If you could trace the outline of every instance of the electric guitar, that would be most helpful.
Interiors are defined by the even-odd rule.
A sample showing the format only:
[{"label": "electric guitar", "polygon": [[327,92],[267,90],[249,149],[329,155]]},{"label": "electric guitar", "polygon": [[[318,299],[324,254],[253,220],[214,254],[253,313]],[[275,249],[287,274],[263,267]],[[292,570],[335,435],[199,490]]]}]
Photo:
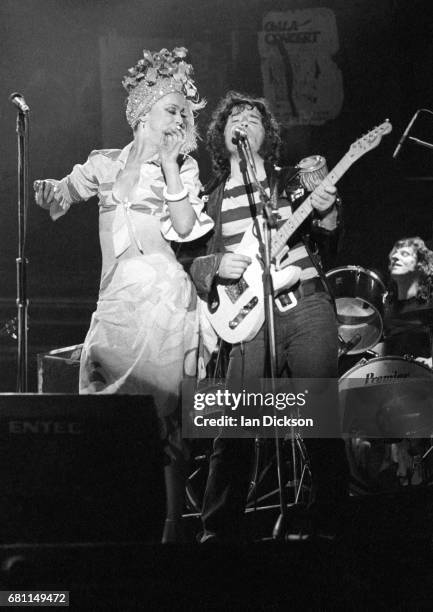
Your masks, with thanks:
[{"label": "electric guitar", "polygon": [[[216,288],[218,297],[205,308],[206,315],[217,334],[224,340],[232,344],[252,340],[264,323],[264,313],[263,268],[260,252],[260,242],[257,236],[257,224],[252,223],[234,252],[251,257],[252,261],[238,282],[220,280]],[[288,255],[289,249],[287,242],[313,210],[312,199],[316,189],[303,202],[272,238],[271,251],[271,272],[274,296],[284,289],[288,289],[299,281],[301,271],[299,267],[290,265]],[[391,123],[387,120],[353,143],[348,151],[328,175],[325,180],[335,185],[352,164],[366,153],[378,146],[383,136],[391,132],[392,128]]]}]

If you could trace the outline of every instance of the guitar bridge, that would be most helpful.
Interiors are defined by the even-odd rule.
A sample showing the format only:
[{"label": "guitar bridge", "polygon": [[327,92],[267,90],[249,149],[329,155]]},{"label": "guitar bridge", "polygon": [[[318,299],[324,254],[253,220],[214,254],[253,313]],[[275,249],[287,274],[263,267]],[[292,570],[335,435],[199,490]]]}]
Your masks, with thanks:
[{"label": "guitar bridge", "polygon": [[229,329],[235,329],[252,310],[256,306],[258,302],[258,297],[254,296],[248,303],[243,306],[243,307],[236,316],[236,317],[229,322]]}]

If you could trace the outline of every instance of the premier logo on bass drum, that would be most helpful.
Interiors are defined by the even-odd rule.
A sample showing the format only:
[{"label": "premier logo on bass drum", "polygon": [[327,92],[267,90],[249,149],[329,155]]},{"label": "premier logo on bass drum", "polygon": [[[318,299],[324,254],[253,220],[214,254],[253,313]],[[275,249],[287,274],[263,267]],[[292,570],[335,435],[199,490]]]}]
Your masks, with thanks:
[{"label": "premier logo on bass drum", "polygon": [[406,378],[410,377],[410,372],[398,372],[396,369],[394,372],[384,375],[375,375],[374,371],[366,374],[364,383],[365,385],[370,384],[377,384],[389,381],[396,379]]}]

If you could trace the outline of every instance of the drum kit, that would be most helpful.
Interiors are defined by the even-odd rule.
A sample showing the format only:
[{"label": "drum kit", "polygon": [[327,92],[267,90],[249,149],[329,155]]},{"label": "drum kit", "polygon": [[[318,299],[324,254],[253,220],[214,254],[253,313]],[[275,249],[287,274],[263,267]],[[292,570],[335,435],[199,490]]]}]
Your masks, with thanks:
[{"label": "drum kit", "polygon": [[[358,266],[345,266],[330,270],[326,275],[329,288],[334,296],[340,343],[340,370],[339,387],[341,424],[346,438],[346,452],[351,474],[350,491],[353,496],[395,490],[401,487],[428,484],[433,480],[433,370],[411,356],[380,355],[378,350],[383,334],[384,303],[386,296],[386,288],[378,273]],[[272,452],[262,440],[256,443],[256,455],[254,472],[251,479],[249,509],[261,504],[278,503]],[[206,480],[208,461],[211,448],[202,449],[187,485],[188,506],[192,512],[199,513]],[[296,440],[298,476],[286,484],[295,491],[295,502],[307,502],[310,488],[309,467],[302,438]],[[289,473],[293,474],[293,444],[287,443],[283,450]],[[425,325],[433,328],[433,314],[431,309],[423,309]]]},{"label": "drum kit", "polygon": [[[371,493],[411,485],[426,484],[431,478],[430,454],[433,431],[433,370],[410,355],[400,356],[386,355],[380,356],[377,350],[383,334],[383,318],[386,289],[381,279],[375,272],[356,266],[347,266],[334,269],[327,273],[327,280],[334,296],[341,349],[339,390],[342,430],[347,434],[346,447],[351,473],[351,493]],[[414,316],[419,320],[420,316],[427,327],[433,328],[432,309],[407,313],[408,320]],[[351,367],[344,369],[344,363],[348,356],[352,359]]]}]

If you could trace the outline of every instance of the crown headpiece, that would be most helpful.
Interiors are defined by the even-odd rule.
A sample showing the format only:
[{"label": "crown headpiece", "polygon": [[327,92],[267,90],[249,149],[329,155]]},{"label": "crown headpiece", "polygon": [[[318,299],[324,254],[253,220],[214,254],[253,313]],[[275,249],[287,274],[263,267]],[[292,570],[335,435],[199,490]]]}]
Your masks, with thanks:
[{"label": "crown headpiece", "polygon": [[193,67],[185,61],[188,51],[183,47],[175,47],[172,52],[164,48],[154,53],[148,50],[143,50],[143,56],[136,65],[129,69],[127,75],[122,79],[122,84],[128,93],[126,115],[129,124],[133,129],[142,115],[147,113],[156,101],[170,93],[181,93],[187,100],[188,111],[187,142],[184,150],[193,150],[196,145],[196,137],[194,127],[193,112],[204,107],[205,101],[199,101],[198,93],[193,80]]}]

